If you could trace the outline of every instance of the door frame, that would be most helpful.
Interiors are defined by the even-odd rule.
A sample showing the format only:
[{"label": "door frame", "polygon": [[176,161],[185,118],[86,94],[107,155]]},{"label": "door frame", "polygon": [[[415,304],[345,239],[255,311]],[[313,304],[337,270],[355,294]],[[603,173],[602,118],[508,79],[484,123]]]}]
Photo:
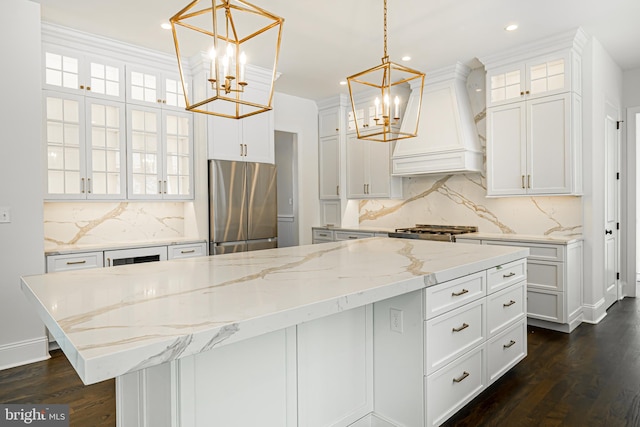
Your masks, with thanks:
[{"label": "door frame", "polygon": [[622,146],[623,169],[622,192],[624,196],[622,200],[622,225],[627,232],[622,234],[621,238],[622,254],[621,260],[623,273],[623,279],[622,288],[623,296],[632,297],[640,296],[640,287],[636,279],[640,273],[640,264],[637,259],[638,249],[637,245],[640,244],[640,239],[637,235],[638,229],[637,216],[640,211],[636,203],[640,202],[639,186],[637,180],[640,176],[637,171],[640,166],[640,150],[636,150],[636,144],[640,142],[636,132],[640,131],[640,106],[626,108],[626,118],[623,125],[626,130],[622,135],[624,142]]}]

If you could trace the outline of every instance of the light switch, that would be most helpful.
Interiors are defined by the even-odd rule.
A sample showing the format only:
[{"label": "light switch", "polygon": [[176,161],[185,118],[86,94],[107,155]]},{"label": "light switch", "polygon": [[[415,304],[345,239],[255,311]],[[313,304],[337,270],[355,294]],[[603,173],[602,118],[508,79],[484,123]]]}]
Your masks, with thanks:
[{"label": "light switch", "polygon": [[0,207],[0,223],[10,223],[11,221],[11,211],[10,207]]}]

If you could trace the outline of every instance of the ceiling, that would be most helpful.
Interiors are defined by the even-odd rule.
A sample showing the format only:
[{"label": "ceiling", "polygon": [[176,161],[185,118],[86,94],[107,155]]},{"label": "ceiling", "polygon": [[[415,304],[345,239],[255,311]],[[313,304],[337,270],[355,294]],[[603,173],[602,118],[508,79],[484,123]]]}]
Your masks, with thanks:
[{"label": "ceiling", "polygon": [[[478,58],[580,26],[599,41],[623,70],[640,68],[640,26],[637,19],[640,15],[640,0],[388,0],[388,43],[390,60],[400,63],[403,55],[410,55],[413,59],[405,65],[427,72],[461,61],[470,65]],[[282,74],[276,85],[276,91],[315,100],[347,92],[338,82],[350,75],[378,65],[383,54],[383,0],[249,0],[254,4],[285,19],[278,70]],[[159,27],[187,4],[187,0],[35,0],[42,5],[42,20],[145,47],[174,54],[173,40],[170,32]],[[506,32],[504,26],[516,22],[520,28],[514,32]]]}]

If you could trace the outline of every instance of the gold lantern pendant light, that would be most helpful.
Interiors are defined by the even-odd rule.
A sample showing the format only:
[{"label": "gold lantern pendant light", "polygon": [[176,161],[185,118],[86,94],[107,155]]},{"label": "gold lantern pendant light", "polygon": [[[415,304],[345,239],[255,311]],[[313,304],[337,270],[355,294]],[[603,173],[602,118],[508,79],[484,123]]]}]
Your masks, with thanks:
[{"label": "gold lantern pendant light", "polygon": [[[177,58],[186,104],[186,110],[195,112],[236,119],[240,119],[271,110],[282,31],[284,19],[243,0],[194,0],[170,19]],[[180,51],[178,28],[182,31],[181,38],[184,44],[196,45],[198,50],[207,49],[207,59],[210,63],[204,94],[199,100],[190,100],[187,88],[188,76],[184,73]],[[248,56],[245,52],[245,46],[253,47],[254,54],[262,56],[263,62],[270,59],[269,53],[273,53],[272,68],[262,67],[261,74],[255,78],[260,84],[260,90],[244,90],[252,85],[247,75]],[[196,81],[194,85],[199,86],[200,82]]]},{"label": "gold lantern pendant light", "polygon": [[[387,49],[387,0],[384,0],[384,55],[380,65],[347,77],[354,121],[358,139],[370,140],[380,142],[388,142],[417,136],[417,133],[425,74],[402,65],[390,61]],[[375,99],[369,109],[369,116],[373,116],[372,121],[365,123],[358,120],[363,116],[357,113],[356,98],[363,98],[372,99],[375,95]],[[411,107],[406,110],[416,114],[411,117],[401,117],[401,105],[406,105],[410,91],[410,87],[413,87]]]}]

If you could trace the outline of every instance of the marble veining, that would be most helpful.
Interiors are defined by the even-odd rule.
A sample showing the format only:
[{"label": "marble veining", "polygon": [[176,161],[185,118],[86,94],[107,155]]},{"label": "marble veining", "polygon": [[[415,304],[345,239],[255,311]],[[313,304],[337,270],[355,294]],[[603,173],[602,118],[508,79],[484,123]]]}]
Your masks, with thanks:
[{"label": "marble veining", "polygon": [[23,277],[22,289],[56,339],[84,382],[88,384],[197,353],[416,290],[524,257],[529,250],[497,246],[464,245],[441,242],[413,241],[383,237],[305,246],[96,269]]},{"label": "marble veining", "polygon": [[[432,175],[403,178],[403,188],[404,200],[364,200],[359,202],[359,223],[361,227],[409,227],[418,223],[456,225],[476,225],[481,232],[508,234],[523,234],[547,236],[580,236],[582,232],[582,202],[580,197],[570,196],[501,197],[495,198],[486,197],[486,178],[484,174],[476,173],[448,175]],[[481,147],[486,148],[486,107],[484,87],[484,69],[473,69],[468,78],[467,86]]]},{"label": "marble veining", "polygon": [[44,220],[45,250],[52,251],[68,247],[93,245],[100,244],[107,245],[120,242],[142,242],[161,239],[178,239],[184,237],[185,207],[183,202],[45,202],[44,207]]}]

